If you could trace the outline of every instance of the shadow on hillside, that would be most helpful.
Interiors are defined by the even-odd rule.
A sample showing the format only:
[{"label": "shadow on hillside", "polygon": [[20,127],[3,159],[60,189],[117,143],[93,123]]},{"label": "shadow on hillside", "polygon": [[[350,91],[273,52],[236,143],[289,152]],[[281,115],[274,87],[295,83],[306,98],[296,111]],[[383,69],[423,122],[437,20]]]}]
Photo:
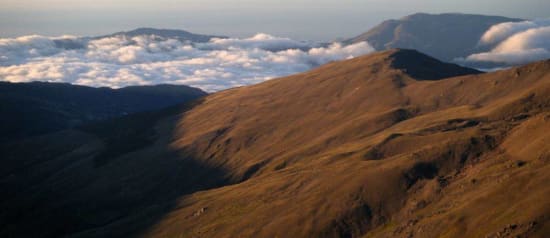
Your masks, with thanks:
[{"label": "shadow on hillside", "polygon": [[166,109],[161,111],[142,113],[79,128],[87,134],[79,132],[63,132],[10,145],[1,145],[0,151],[5,157],[0,160],[5,167],[0,172],[0,188],[3,194],[0,199],[0,237],[133,237],[143,234],[169,212],[175,208],[182,197],[197,191],[214,188],[228,184],[225,171],[202,164],[187,153],[171,149],[169,143],[177,121],[178,114],[201,103],[200,100],[191,104]]}]

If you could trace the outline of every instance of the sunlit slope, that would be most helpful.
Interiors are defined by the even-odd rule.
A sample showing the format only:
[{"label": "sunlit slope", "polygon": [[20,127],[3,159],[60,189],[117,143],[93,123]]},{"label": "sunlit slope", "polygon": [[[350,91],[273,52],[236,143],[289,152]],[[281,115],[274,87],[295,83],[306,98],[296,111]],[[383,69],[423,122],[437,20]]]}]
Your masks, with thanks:
[{"label": "sunlit slope", "polygon": [[[380,236],[473,237],[502,232],[513,234],[544,234],[548,211],[548,164],[549,152],[550,61],[540,62],[523,67],[494,73],[482,74],[428,60],[427,56],[414,51],[394,50],[346,61],[329,64],[313,71],[253,86],[230,90],[210,96],[200,105],[181,117],[172,147],[189,149],[205,162],[228,169],[230,177],[236,181],[250,179],[240,184],[195,194],[181,200],[181,207],[168,215],[148,234],[152,236],[184,234],[188,236],[221,237],[245,236],[254,237],[356,237],[366,235]],[[196,217],[191,214],[204,208],[208,210]],[[448,77],[462,74],[474,74],[460,77]],[[424,80],[429,75],[442,75]]]},{"label": "sunlit slope", "polygon": [[[69,149],[51,136],[24,142],[53,149],[39,157],[23,153],[17,145],[2,147],[12,155],[12,169],[4,168],[2,185],[9,187],[12,200],[2,200],[2,207],[19,207],[2,214],[1,218],[28,224],[57,217],[56,232],[41,226],[45,234],[84,237],[139,235],[145,237],[410,237],[483,237],[493,235],[542,237],[548,233],[549,191],[547,184],[549,178],[550,60],[502,71],[482,74],[474,70],[440,62],[418,52],[407,50],[391,50],[326,65],[311,71],[250,86],[232,89],[210,95],[192,105],[112,121],[65,133],[81,141]],[[5,234],[32,234],[12,226],[1,231]],[[40,197],[17,203],[14,199],[45,191]],[[41,179],[25,177],[20,170],[32,175],[40,171]],[[50,215],[54,208],[66,211],[65,216]],[[28,166],[17,166],[16,159],[27,161]],[[20,211],[29,211],[33,216],[16,216]],[[71,229],[63,230],[63,223],[74,223]],[[27,190],[17,191],[24,186],[37,183]],[[55,195],[55,206],[47,199]],[[70,167],[64,161],[75,162]],[[78,184],[62,183],[68,180]]]}]

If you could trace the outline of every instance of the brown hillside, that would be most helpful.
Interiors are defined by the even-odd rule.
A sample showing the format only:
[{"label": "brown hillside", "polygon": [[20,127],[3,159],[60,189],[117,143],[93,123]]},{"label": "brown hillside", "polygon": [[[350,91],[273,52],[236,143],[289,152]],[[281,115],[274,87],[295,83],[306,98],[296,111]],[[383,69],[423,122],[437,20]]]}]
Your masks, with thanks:
[{"label": "brown hillside", "polygon": [[[3,146],[9,162],[2,170],[2,187],[9,192],[0,202],[2,224],[14,224],[2,229],[0,234],[91,237],[96,236],[190,237],[510,237],[517,236],[542,237],[549,232],[550,204],[550,169],[550,60],[512,69],[482,74],[474,70],[441,63],[415,51],[392,50],[340,62],[334,62],[308,72],[210,95],[194,105],[141,115]],[[25,150],[30,146],[42,148],[39,155]],[[37,226],[34,230],[21,230],[22,224]],[[59,210],[65,211],[62,215],[52,213]]]}]

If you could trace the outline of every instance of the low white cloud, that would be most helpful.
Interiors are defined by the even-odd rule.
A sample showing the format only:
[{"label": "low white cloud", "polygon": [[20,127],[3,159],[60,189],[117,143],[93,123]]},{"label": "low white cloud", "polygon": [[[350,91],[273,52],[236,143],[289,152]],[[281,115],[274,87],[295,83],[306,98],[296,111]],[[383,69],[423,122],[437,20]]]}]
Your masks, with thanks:
[{"label": "low white cloud", "polygon": [[[207,43],[193,44],[155,36],[141,36],[129,38],[122,36],[91,40],[85,40],[74,37],[51,38],[39,36],[30,36],[8,39],[0,39],[0,80],[16,82],[39,81],[67,82],[76,84],[92,86],[104,86],[116,88],[131,85],[141,85],[167,83],[172,84],[184,84],[200,88],[211,92],[261,82],[271,78],[288,75],[307,70],[330,61],[346,59],[373,52],[373,48],[365,42],[344,46],[337,43],[324,47],[314,43],[298,41],[262,34],[258,34],[250,38],[240,39],[233,38],[225,39],[214,39]],[[66,45],[70,46],[77,44],[83,47],[62,48]],[[59,39],[63,39],[63,44],[60,48]]]},{"label": "low white cloud", "polygon": [[244,39],[229,38],[223,39],[212,39],[209,43],[203,44],[199,44],[199,48],[204,49],[215,49],[219,50],[235,48],[248,49],[252,49],[257,48],[272,51],[278,51],[293,48],[307,48],[311,47],[311,43],[297,41],[287,38],[277,37],[262,33],[259,33],[252,37]]},{"label": "low white cloud", "polygon": [[550,26],[550,19],[541,19],[539,20],[528,21],[516,22],[508,22],[497,24],[491,27],[485,32],[481,38],[480,43],[483,44],[495,44],[503,41],[512,36],[516,34],[533,28],[537,28],[546,26]]},{"label": "low white cloud", "polygon": [[481,38],[480,44],[491,44],[496,46],[491,51],[474,54],[467,57],[464,61],[471,62],[487,62],[502,63],[510,65],[523,64],[539,60],[550,58],[550,19],[542,20],[504,23],[498,24],[490,28]]},{"label": "low white cloud", "polygon": [[23,59],[35,57],[46,56],[55,54],[59,53],[60,49],[56,48],[53,40],[49,38],[36,35],[29,36],[25,36],[16,38],[0,39],[0,64],[3,65],[14,64],[18,62]]}]

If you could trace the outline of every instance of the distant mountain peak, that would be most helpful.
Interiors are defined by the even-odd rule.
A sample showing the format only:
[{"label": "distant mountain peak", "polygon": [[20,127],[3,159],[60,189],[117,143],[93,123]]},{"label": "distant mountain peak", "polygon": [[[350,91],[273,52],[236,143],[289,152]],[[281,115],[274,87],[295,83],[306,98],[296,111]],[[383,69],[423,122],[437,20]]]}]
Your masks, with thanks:
[{"label": "distant mountain peak", "polygon": [[437,80],[452,77],[473,74],[478,74],[483,72],[477,70],[450,63],[446,63],[438,60],[432,57],[415,50],[409,49],[393,49],[386,52],[388,58],[391,62],[391,67],[402,71],[412,77],[419,80]]},{"label": "distant mountain peak", "polygon": [[123,32],[121,33],[132,34],[157,34],[161,33],[168,34],[193,34],[189,32],[184,30],[176,29],[153,28],[149,27],[141,27],[128,31]]},{"label": "distant mountain peak", "polygon": [[418,12],[413,14],[411,14],[403,17],[400,19],[406,19],[422,17],[437,17],[446,16],[467,17],[497,17],[501,18],[503,17],[497,16],[493,16],[477,14],[469,14],[467,13],[453,12],[437,13],[437,14],[422,12]]},{"label": "distant mountain peak", "polygon": [[470,14],[456,13],[428,14],[430,13],[416,13],[398,19],[394,19],[385,21],[366,32],[343,42],[350,44],[365,41],[366,41],[377,50],[384,50],[396,48],[402,48],[415,49],[433,56],[438,59],[446,61],[450,61],[457,58],[464,57],[479,51],[478,46],[479,39],[493,25],[505,22],[523,21],[520,19],[510,18],[498,16],[490,16]]},{"label": "distant mountain peak", "polygon": [[94,38],[98,39],[117,36],[121,36],[132,37],[146,35],[153,35],[166,38],[172,38],[177,39],[182,41],[201,42],[207,42],[214,38],[227,38],[226,36],[206,35],[197,34],[187,31],[179,29],[160,29],[148,27],[142,27],[127,31],[122,31],[107,35],[96,37]]},{"label": "distant mountain peak", "polygon": [[483,73],[474,69],[460,66],[455,64],[443,62],[428,55],[412,49],[390,49],[362,56],[356,58],[327,65],[319,68],[319,70],[324,71],[336,70],[346,68],[348,72],[363,73],[363,69],[369,68],[371,73],[380,74],[385,74],[390,71],[397,70],[410,77],[415,80],[421,81],[424,80],[439,80],[452,77]]}]

